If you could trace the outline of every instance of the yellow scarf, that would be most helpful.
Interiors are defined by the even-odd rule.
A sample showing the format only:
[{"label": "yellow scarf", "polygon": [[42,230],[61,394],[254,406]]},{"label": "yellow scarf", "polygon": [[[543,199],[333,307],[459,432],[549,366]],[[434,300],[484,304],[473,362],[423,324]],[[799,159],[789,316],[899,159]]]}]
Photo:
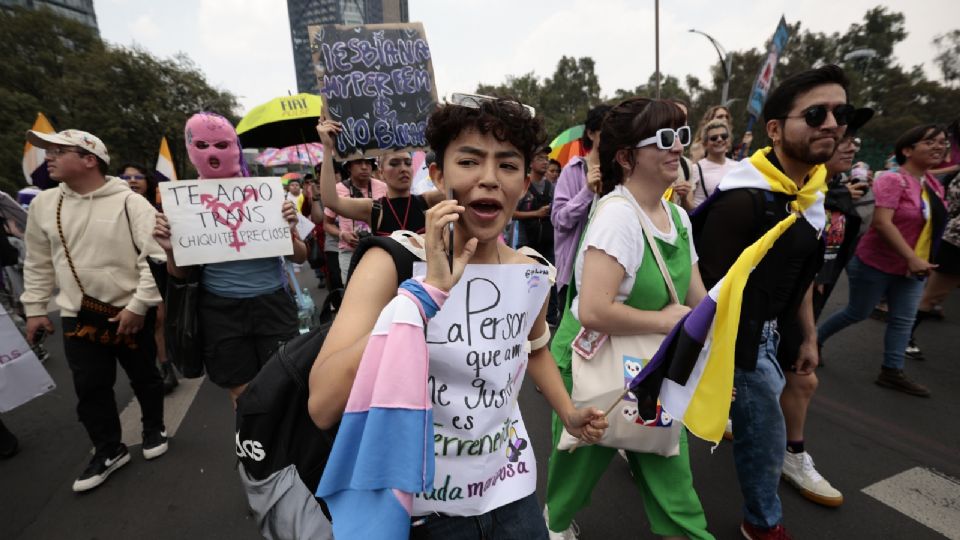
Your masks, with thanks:
[{"label": "yellow scarf", "polygon": [[914,249],[916,255],[924,261],[929,261],[932,244],[933,232],[932,211],[930,198],[924,182],[925,181],[921,180],[921,190],[922,212],[925,222]]},{"label": "yellow scarf", "polygon": [[[791,203],[792,212],[755,242],[743,251],[721,280],[709,354],[700,383],[695,391],[696,399],[691,400],[683,419],[684,423],[695,435],[709,441],[718,442],[723,434],[732,391],[735,351],[742,306],[743,292],[752,270],[757,266],[780,236],[796,222],[798,215],[812,206],[820,199],[819,194],[826,191],[826,168],[822,165],[813,166],[803,187],[799,189],[795,182],[774,166],[766,157],[773,150],[769,147],[756,151],[748,163],[757,170],[767,182],[770,191],[796,196],[796,200]],[[763,189],[761,185],[754,186]]]}]

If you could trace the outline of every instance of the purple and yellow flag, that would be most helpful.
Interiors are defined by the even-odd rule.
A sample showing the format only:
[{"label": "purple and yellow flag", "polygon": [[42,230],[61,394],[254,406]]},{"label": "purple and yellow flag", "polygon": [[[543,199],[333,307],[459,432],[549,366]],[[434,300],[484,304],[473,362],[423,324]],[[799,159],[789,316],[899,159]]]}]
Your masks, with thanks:
[{"label": "purple and yellow flag", "polygon": [[825,224],[824,195],[826,187],[826,169],[822,164],[814,167],[802,189],[769,161],[766,156],[773,150],[768,147],[760,150],[722,179],[716,191],[721,192],[743,188],[754,188],[797,196],[791,204],[791,213],[743,251],[721,280],[717,282],[707,295],[669,334],[654,357],[633,380],[630,385],[638,400],[641,416],[651,415],[651,407],[659,397],[662,407],[673,417],[680,420],[697,437],[716,443],[721,439],[729,412],[733,383],[735,350],[744,290],[750,275],[781,235],[796,222],[800,213],[815,229],[822,230]]}]

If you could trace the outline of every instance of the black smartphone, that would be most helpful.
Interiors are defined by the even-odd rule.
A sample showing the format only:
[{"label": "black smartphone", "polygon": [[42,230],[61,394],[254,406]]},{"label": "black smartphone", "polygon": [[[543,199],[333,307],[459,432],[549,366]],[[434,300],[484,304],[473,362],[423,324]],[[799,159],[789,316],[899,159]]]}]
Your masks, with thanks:
[{"label": "black smartphone", "polygon": [[[454,223],[450,222],[448,225],[448,264],[450,272],[453,272],[454,244]],[[448,199],[453,200],[455,196],[453,189],[449,187],[448,192]]]}]

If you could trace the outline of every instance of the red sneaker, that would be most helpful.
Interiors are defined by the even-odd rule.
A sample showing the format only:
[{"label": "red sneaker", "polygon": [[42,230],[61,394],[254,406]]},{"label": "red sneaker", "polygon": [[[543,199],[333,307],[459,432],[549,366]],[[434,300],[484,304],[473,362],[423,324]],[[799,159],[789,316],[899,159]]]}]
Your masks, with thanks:
[{"label": "red sneaker", "polygon": [[786,530],[784,526],[780,524],[772,528],[761,528],[753,525],[745,521],[741,522],[740,531],[744,538],[748,540],[792,540],[792,538]]}]

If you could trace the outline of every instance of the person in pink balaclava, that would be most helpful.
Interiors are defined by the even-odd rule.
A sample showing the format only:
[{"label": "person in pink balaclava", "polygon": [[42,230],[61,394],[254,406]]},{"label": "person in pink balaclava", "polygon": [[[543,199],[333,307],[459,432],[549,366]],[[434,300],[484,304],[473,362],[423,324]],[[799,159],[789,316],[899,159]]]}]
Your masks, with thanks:
[{"label": "person in pink balaclava", "polygon": [[[154,236],[167,255],[169,274],[182,279],[198,274],[203,292],[200,297],[198,315],[203,344],[205,369],[211,381],[229,391],[235,407],[237,398],[266,362],[279,344],[298,334],[297,305],[288,291],[282,258],[274,257],[206,264],[201,268],[177,267],[171,244],[169,223],[163,214],[158,214]],[[236,131],[228,120],[214,113],[202,112],[192,116],[185,125],[185,137],[187,152],[201,179],[219,179],[249,176]],[[307,259],[307,247],[297,233],[297,214],[293,203],[284,201],[283,216],[290,225],[294,253],[286,259],[300,264]]]}]

